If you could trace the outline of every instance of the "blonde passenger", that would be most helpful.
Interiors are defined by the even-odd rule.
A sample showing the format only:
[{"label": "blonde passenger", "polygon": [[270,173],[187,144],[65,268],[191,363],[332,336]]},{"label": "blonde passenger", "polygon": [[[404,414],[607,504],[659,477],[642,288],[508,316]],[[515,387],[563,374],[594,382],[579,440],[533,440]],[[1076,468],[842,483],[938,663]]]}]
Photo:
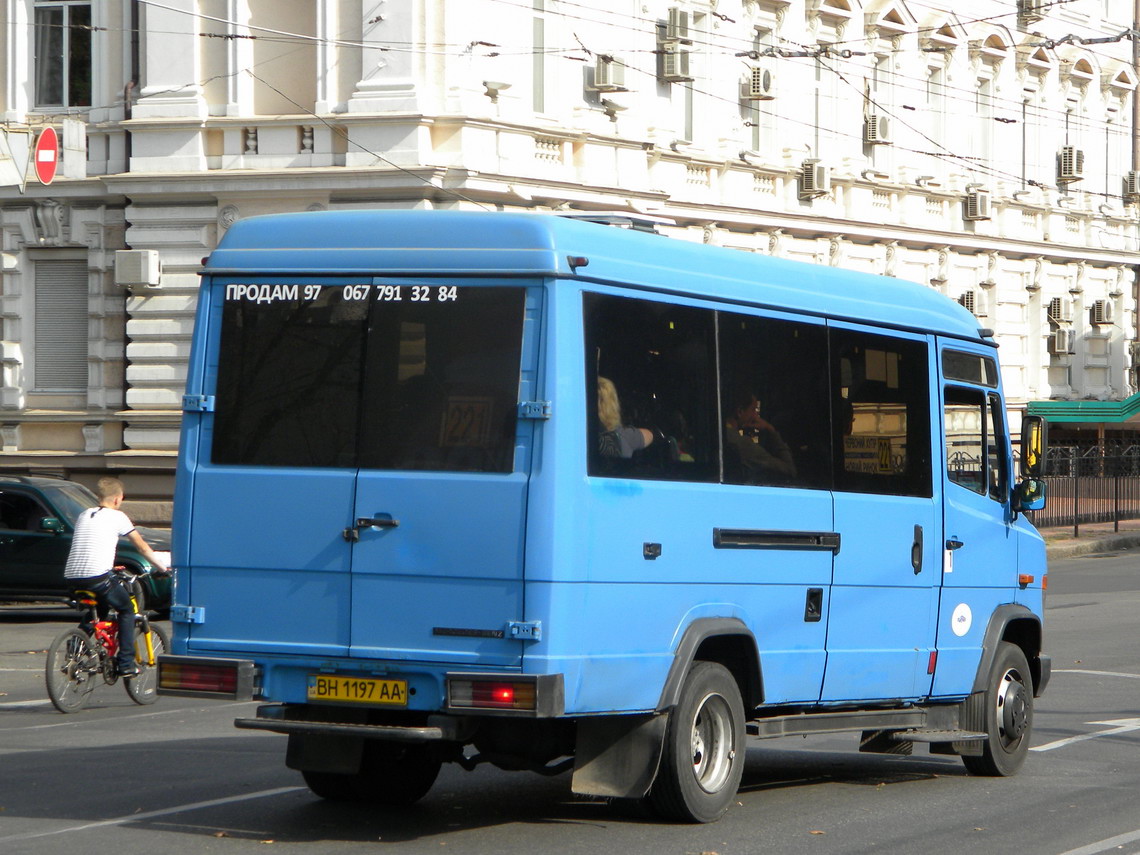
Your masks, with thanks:
[{"label": "blonde passenger", "polygon": [[626,427],[622,424],[620,401],[615,385],[608,378],[599,376],[597,381],[598,415],[602,428],[599,438],[599,450],[603,457],[630,458],[636,452],[650,445],[653,440],[653,433],[646,428]]}]

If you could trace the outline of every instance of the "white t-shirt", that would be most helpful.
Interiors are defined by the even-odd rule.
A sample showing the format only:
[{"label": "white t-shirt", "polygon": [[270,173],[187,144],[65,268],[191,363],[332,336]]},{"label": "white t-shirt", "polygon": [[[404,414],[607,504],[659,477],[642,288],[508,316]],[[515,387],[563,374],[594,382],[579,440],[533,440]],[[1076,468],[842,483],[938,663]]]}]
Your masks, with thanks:
[{"label": "white t-shirt", "polygon": [[121,511],[111,508],[97,507],[84,510],[78,517],[64,575],[68,579],[84,579],[99,576],[112,570],[119,538],[132,532],[135,528],[127,515]]}]

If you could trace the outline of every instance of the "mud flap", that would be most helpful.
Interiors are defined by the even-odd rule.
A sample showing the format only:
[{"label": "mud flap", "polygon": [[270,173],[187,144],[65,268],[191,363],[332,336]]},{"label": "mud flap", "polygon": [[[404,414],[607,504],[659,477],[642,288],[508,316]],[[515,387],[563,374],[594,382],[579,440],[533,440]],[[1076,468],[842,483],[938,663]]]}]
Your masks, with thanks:
[{"label": "mud flap", "polygon": [[640,798],[648,792],[657,774],[668,716],[661,714],[593,717],[578,720],[572,791],[577,794],[619,798]]}]

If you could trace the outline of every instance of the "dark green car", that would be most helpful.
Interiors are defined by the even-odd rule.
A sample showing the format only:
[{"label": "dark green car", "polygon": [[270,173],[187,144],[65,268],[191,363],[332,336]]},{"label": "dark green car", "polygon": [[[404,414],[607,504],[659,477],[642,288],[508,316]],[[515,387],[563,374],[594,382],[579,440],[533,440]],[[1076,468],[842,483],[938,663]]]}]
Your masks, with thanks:
[{"label": "dark green car", "polygon": [[[88,488],[75,482],[54,478],[26,476],[0,476],[0,600],[54,600],[67,598],[71,589],[63,576],[77,516],[82,510],[98,505],[98,500]],[[139,574],[145,601],[140,607],[161,611],[169,609],[171,598],[171,578],[151,575],[152,564],[134,548],[128,538],[120,538],[115,563]],[[138,531],[152,548],[169,563],[170,537],[166,532],[139,527]]]}]

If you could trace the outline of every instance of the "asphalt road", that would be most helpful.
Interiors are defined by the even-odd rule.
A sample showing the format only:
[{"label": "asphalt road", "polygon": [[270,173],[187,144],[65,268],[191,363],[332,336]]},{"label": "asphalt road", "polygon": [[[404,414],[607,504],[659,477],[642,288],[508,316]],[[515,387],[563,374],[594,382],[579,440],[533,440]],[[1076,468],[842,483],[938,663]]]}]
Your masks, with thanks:
[{"label": "asphalt road", "polygon": [[49,707],[42,685],[43,650],[72,616],[59,610],[0,607],[0,853],[7,855],[177,852],[181,855],[278,851],[313,853],[419,852],[506,853],[719,853],[942,853],[983,852],[1083,855],[1140,853],[1140,551],[1055,561],[1050,571],[1046,642],[1056,670],[1049,691],[1038,702],[1032,754],[1020,775],[1006,779],[971,778],[956,758],[928,756],[920,747],[911,759],[858,754],[854,735],[753,742],[738,802],[719,823],[703,826],[663,825],[633,810],[571,795],[568,776],[548,778],[481,767],[472,773],[446,766],[433,791],[415,807],[392,811],[326,803],[313,796],[283,763],[284,737],[233,729],[231,722],[253,705],[162,698],[153,707],[135,707],[120,686],[97,689],[91,709],[66,717]]}]

